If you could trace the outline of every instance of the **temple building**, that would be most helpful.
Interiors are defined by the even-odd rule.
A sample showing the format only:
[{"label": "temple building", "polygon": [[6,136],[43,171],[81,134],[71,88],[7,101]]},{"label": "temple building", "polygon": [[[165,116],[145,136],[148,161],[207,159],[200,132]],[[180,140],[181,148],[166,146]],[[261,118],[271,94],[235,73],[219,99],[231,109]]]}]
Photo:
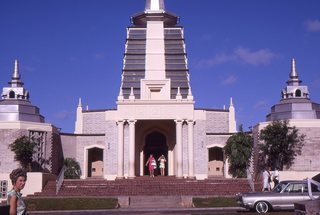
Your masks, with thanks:
[{"label": "temple building", "polygon": [[258,124],[253,128],[254,145],[256,153],[255,162],[257,162],[258,150],[260,142],[259,141],[259,132],[274,120],[288,120],[290,126],[294,126],[299,130],[299,134],[303,134],[306,135],[304,145],[302,149],[302,154],[297,156],[294,161],[294,164],[286,171],[297,172],[304,178],[313,176],[319,173],[320,167],[320,160],[318,159],[320,152],[320,105],[312,101],[309,95],[308,86],[302,84],[302,82],[299,77],[296,67],[296,63],[294,59],[292,59],[291,70],[289,74],[289,79],[286,83],[288,84],[281,92],[281,99],[279,103],[271,107],[271,112],[266,117],[266,121]]},{"label": "temple building", "polygon": [[54,126],[45,122],[44,117],[40,115],[39,109],[29,101],[29,92],[24,88],[21,80],[17,60],[9,88],[4,86],[0,104],[0,124],[1,152],[9,152],[0,158],[0,173],[8,173],[19,165],[14,160],[14,153],[8,149],[8,145],[20,136],[25,135],[38,141],[37,157],[40,167],[50,172],[57,174],[61,168],[63,158],[75,158],[80,164],[83,179],[94,177],[104,178],[110,180],[118,178],[134,178],[140,176],[149,175],[145,164],[149,155],[153,154],[156,159],[163,154],[166,158],[166,175],[171,176],[204,179],[213,176],[228,177],[228,166],[222,149],[230,136],[236,132],[235,109],[231,98],[229,109],[215,109],[195,108],[195,99],[192,93],[184,35],[184,28],[178,25],[179,17],[166,11],[164,0],[146,0],[144,11],[135,15],[131,19],[132,25],[127,28],[127,35],[124,53],[122,74],[119,73],[119,92],[116,103],[116,109],[106,109],[92,110],[84,109],[80,98],[76,112],[75,133],[62,133]]},{"label": "temple building", "polygon": [[[166,158],[166,175],[181,178],[205,179],[211,177],[228,177],[228,162],[223,152],[227,139],[236,132],[235,109],[231,98],[228,108],[216,109],[196,108],[191,85],[183,27],[179,25],[179,17],[166,10],[164,0],[146,0],[144,11],[131,17],[131,24],[127,29],[122,71],[121,76],[119,70],[119,90],[115,109],[107,109],[91,110],[83,108],[81,98],[76,109],[75,133],[63,133],[52,124],[45,122],[45,117],[40,114],[40,109],[30,102],[30,94],[25,88],[20,75],[19,62],[15,61],[11,79],[8,87],[3,87],[0,103],[0,152],[0,181],[19,165],[14,159],[15,155],[9,148],[10,144],[20,137],[25,136],[37,143],[33,164],[41,171],[57,175],[61,170],[64,158],[73,158],[80,163],[83,180],[92,177],[113,180],[120,178],[133,178],[149,174],[145,163],[151,153],[157,159],[163,154]],[[282,90],[280,102],[272,107],[264,122],[259,122],[253,129],[254,145],[256,153],[259,145],[259,132],[274,120],[288,120],[291,126],[296,126],[301,134],[306,134],[305,143],[301,155],[297,157],[288,171],[304,173],[302,177],[319,172],[320,160],[318,159],[320,152],[319,142],[320,138],[320,106],[310,99],[308,88],[299,78],[294,59],[286,87]]]},{"label": "temple building", "polygon": [[120,87],[115,110],[87,110],[83,109],[80,98],[78,107],[74,134],[61,134],[64,156],[75,157],[80,164],[83,171],[82,178],[97,176],[109,179],[122,178],[132,178],[149,174],[145,164],[150,154],[153,154],[156,159],[163,154],[167,158],[166,169],[166,175],[204,179],[211,175],[226,176],[227,168],[222,149],[228,137],[236,131],[235,110],[231,101],[229,109],[212,110],[206,109],[198,109],[194,107],[195,102],[190,85],[190,79],[183,27],[177,25],[179,18],[175,14],[167,12],[165,8],[164,0],[147,0],[144,11],[130,18],[133,25],[127,28],[127,34]]},{"label": "temple building", "polygon": [[36,143],[33,166],[33,169],[36,169],[40,171],[49,172],[56,174],[58,174],[61,168],[63,157],[60,139],[59,129],[53,125],[45,122],[44,117],[40,114],[40,110],[29,101],[29,92],[24,88],[24,84],[21,79],[18,60],[15,60],[14,67],[11,80],[8,87],[4,87],[2,91],[0,103],[0,140],[1,138],[0,149],[1,153],[0,160],[0,173],[9,173],[14,169],[18,167],[18,163],[14,161],[15,154],[9,149],[9,145],[19,138],[23,136],[29,137],[30,140]]}]

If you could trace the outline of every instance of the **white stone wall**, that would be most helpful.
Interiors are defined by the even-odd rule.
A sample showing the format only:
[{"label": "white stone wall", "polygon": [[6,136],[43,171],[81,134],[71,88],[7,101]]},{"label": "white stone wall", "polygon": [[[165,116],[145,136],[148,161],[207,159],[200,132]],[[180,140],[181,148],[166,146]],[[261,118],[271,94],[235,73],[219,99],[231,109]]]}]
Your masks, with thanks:
[{"label": "white stone wall", "polygon": [[320,128],[318,127],[297,127],[298,130],[299,128],[299,132],[300,134],[304,134],[306,135],[304,145],[302,149],[302,153],[301,155],[296,157],[294,161],[294,163],[289,170],[300,171],[320,171]]},{"label": "white stone wall", "polygon": [[229,133],[229,116],[227,111],[206,111],[206,133]]},{"label": "white stone wall", "polygon": [[208,154],[206,146],[206,121],[204,120],[197,120],[194,127],[194,168],[197,178],[199,178],[207,176],[208,164]]},{"label": "white stone wall", "polygon": [[1,139],[0,146],[0,150],[1,154],[0,159],[0,173],[9,173],[14,169],[19,167],[20,165],[19,163],[14,161],[14,158],[15,154],[8,148],[11,143],[12,143],[18,138],[24,135],[28,135],[27,131],[26,130],[8,129],[1,129],[0,132],[0,141]]},{"label": "white stone wall", "polygon": [[118,138],[117,131],[118,133],[116,122],[114,121],[107,121],[106,124],[106,136],[105,138],[107,146],[106,152],[105,167],[105,174],[109,175],[113,175],[116,176],[117,174],[117,168],[118,156],[117,152],[118,148]]},{"label": "white stone wall", "polygon": [[63,135],[63,134],[60,136],[61,138],[63,153],[64,158],[76,158],[77,138],[77,136],[75,135]]},{"label": "white stone wall", "polygon": [[102,112],[83,112],[83,133],[86,134],[101,134],[105,133],[105,113],[104,111]]},{"label": "white stone wall", "polygon": [[207,135],[206,140],[207,144],[207,148],[218,147],[224,148],[223,147],[225,146],[228,139],[231,135]]},{"label": "white stone wall", "polygon": [[77,143],[76,160],[79,162],[82,173],[82,178],[86,178],[84,177],[87,176],[88,167],[87,158],[87,149],[96,147],[103,148],[104,150],[104,159],[106,156],[106,149],[105,136],[78,136],[77,139]]}]

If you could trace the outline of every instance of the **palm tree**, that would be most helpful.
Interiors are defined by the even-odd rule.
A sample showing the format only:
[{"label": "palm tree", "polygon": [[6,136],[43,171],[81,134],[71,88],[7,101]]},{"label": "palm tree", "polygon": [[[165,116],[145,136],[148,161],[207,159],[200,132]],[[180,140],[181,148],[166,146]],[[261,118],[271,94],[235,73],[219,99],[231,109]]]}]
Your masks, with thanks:
[{"label": "palm tree", "polygon": [[246,134],[243,130],[242,125],[240,125],[239,128],[240,131],[237,133],[228,138],[227,143],[224,148],[224,152],[229,161],[230,166],[229,167],[229,175],[230,173],[233,177],[242,178],[247,177],[247,171],[246,171],[249,166],[251,162],[252,151],[253,145],[253,140],[252,136],[247,133]]},{"label": "palm tree", "polygon": [[64,162],[64,167],[62,168],[65,168],[64,177],[66,179],[79,179],[81,175],[81,171],[79,163],[73,158],[65,158],[63,164]]}]

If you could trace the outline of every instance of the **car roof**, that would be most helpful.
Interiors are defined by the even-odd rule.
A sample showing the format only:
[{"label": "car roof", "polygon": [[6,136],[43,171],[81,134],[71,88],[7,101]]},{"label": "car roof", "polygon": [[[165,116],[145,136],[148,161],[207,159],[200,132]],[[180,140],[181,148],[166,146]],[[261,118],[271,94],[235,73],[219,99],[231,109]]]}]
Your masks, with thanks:
[{"label": "car roof", "polygon": [[281,183],[306,183],[306,180],[283,180],[285,181],[281,181]]}]

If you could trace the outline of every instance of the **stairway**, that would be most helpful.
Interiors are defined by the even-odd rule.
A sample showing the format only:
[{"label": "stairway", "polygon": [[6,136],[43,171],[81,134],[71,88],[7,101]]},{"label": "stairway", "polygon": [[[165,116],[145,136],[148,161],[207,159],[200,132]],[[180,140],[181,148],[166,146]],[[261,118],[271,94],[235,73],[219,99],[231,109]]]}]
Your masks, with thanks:
[{"label": "stairway", "polygon": [[174,177],[137,177],[134,179],[119,179],[112,181],[102,179],[66,180],[65,179],[57,196],[55,192],[55,182],[50,180],[41,193],[35,193],[32,197],[43,196],[51,197],[50,196],[68,197],[95,196],[142,196],[233,196],[237,193],[250,191],[250,187],[246,179],[208,179],[204,180],[184,179],[178,179]]}]

